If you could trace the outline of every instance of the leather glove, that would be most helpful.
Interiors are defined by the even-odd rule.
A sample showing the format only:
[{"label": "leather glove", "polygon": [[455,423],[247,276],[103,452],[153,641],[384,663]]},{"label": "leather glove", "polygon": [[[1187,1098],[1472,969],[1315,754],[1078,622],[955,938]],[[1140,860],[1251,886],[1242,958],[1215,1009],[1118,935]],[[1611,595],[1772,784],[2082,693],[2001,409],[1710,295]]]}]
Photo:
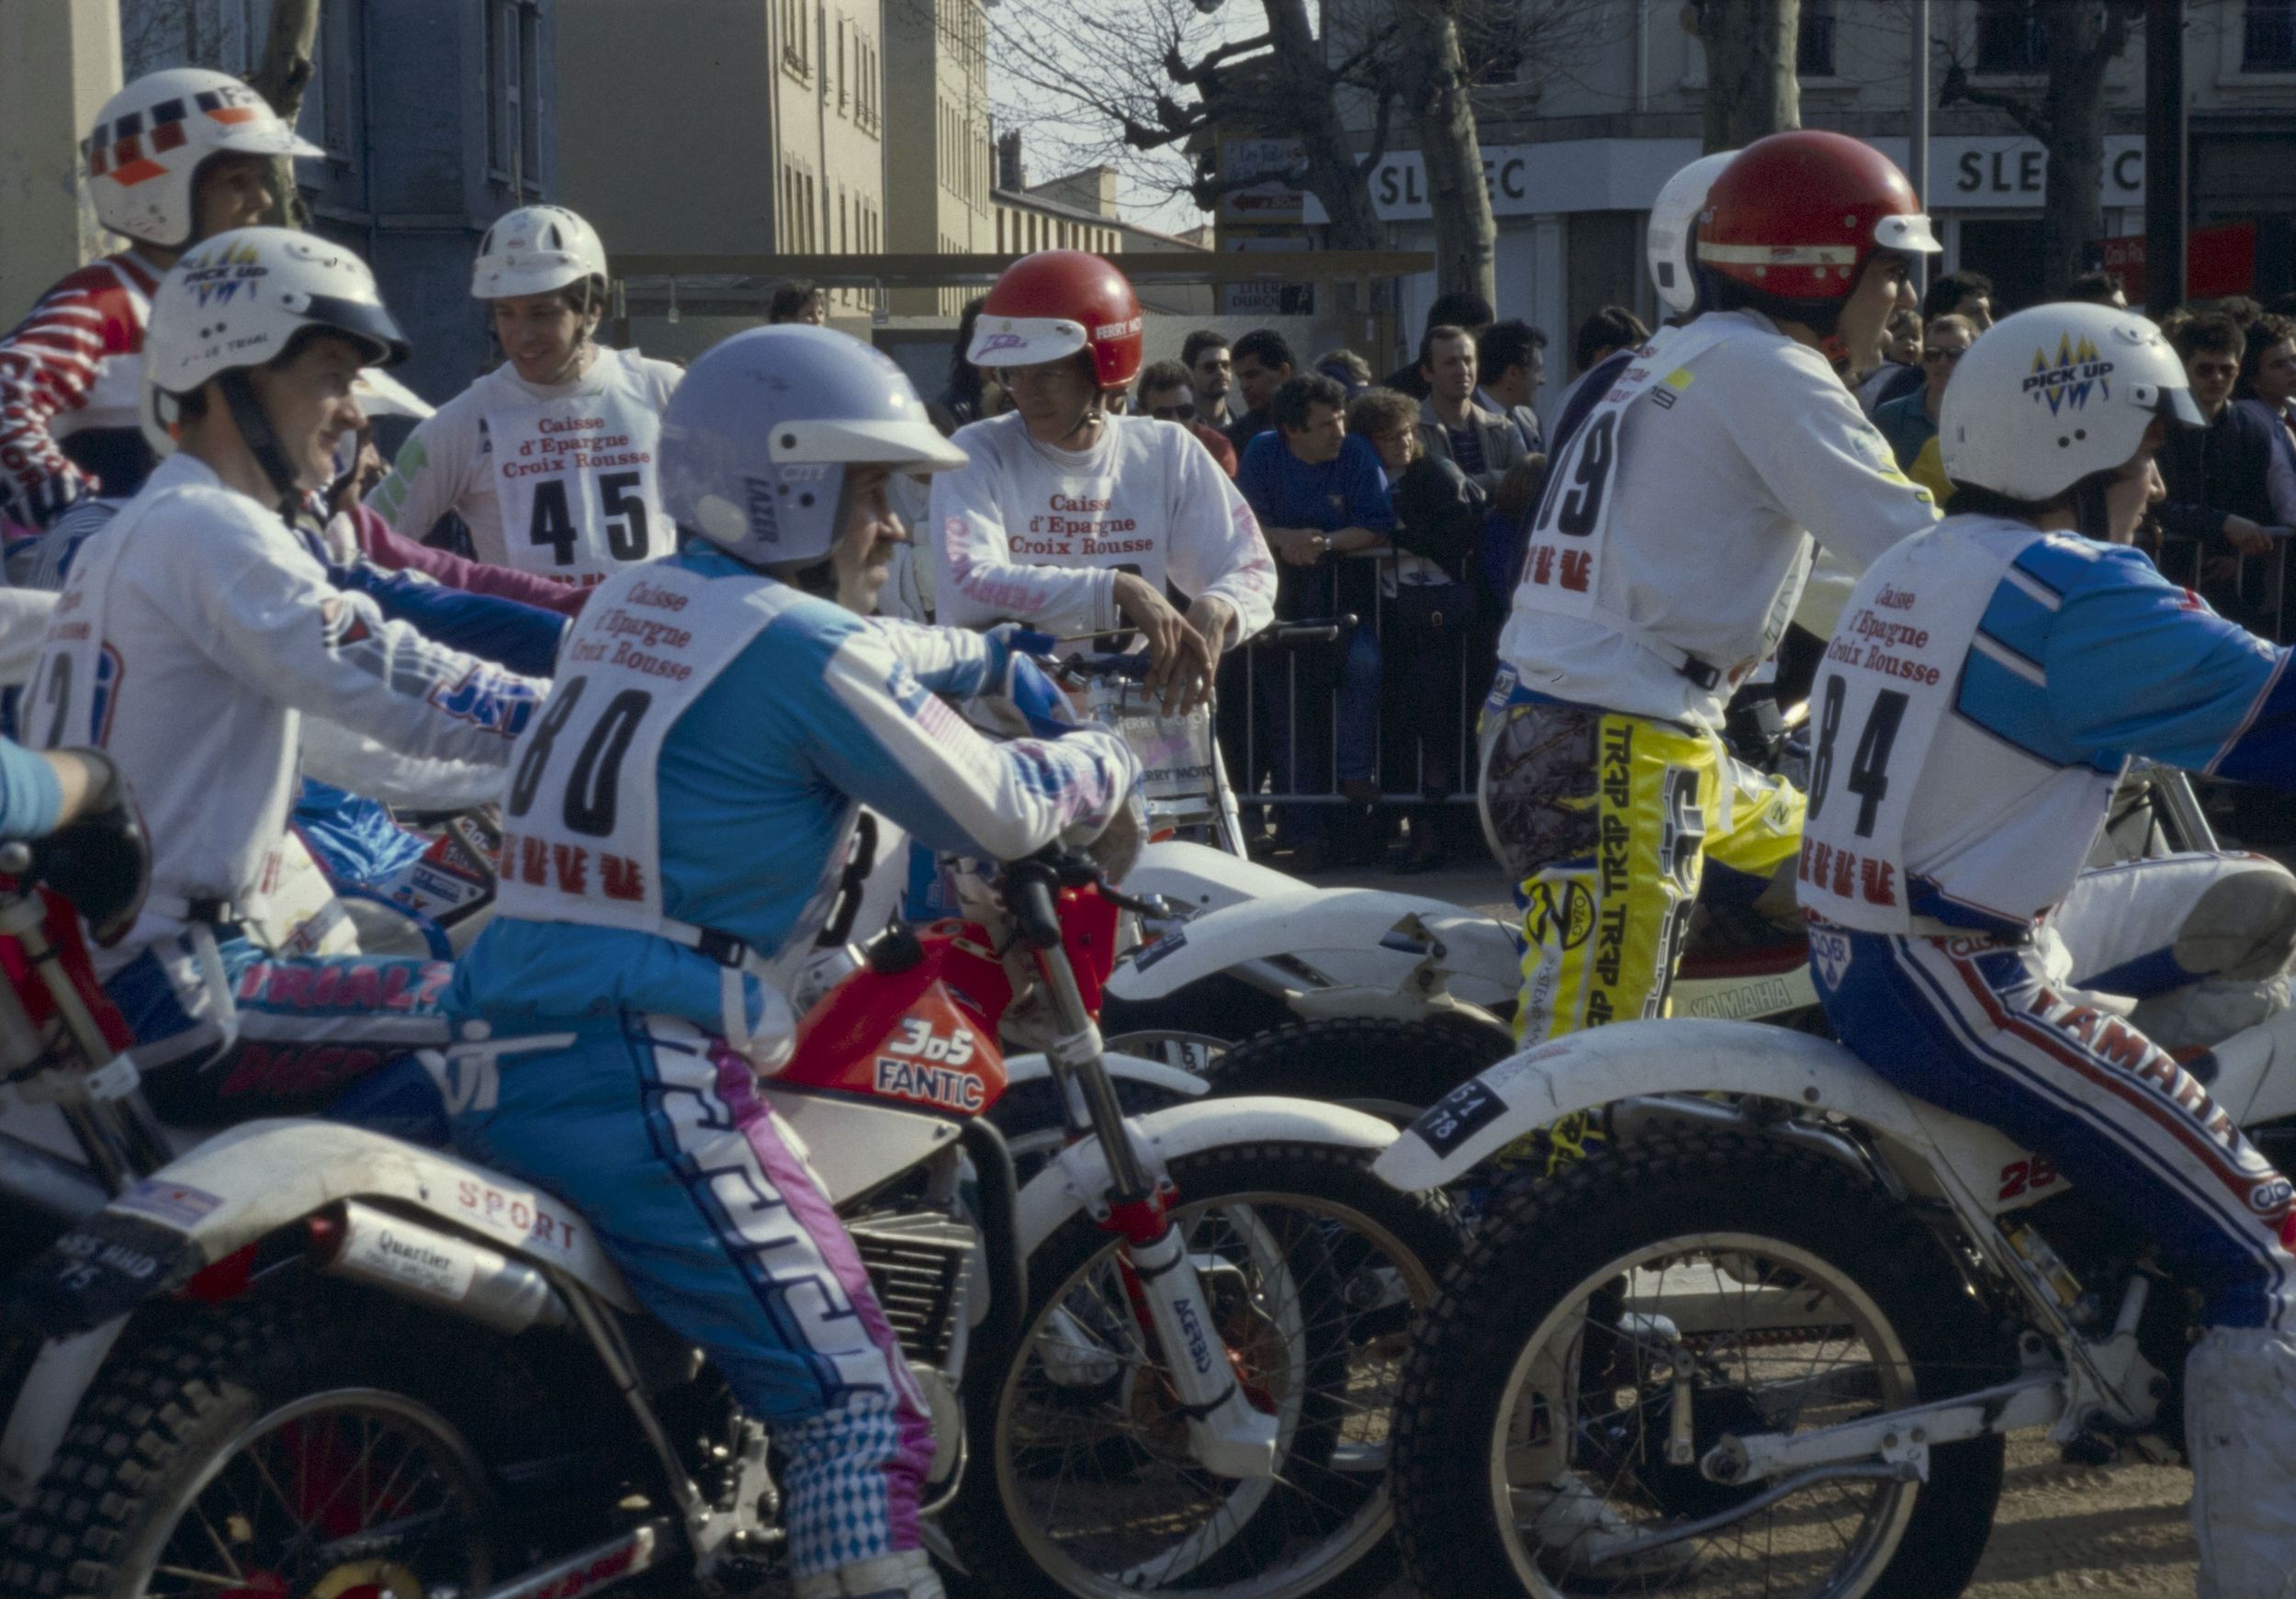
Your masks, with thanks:
[{"label": "leather glove", "polygon": [[105,756],[90,749],[64,751],[96,767],[103,782],[84,806],[80,816],[28,846],[33,859],[28,879],[58,893],[74,905],[98,944],[108,948],[124,937],[141,912],[149,885],[152,862],[149,842],[116,766]]}]

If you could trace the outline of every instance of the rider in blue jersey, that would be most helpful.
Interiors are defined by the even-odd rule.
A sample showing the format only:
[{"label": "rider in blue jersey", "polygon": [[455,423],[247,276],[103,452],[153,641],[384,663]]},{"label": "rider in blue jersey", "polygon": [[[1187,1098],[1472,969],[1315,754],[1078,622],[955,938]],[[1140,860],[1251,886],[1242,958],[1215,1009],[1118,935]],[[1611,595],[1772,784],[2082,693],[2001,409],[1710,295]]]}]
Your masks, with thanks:
[{"label": "rider in blue jersey", "polygon": [[918,1542],[918,1489],[931,1453],[929,1421],[850,1243],[785,1129],[753,1094],[753,1076],[785,1061],[794,1022],[783,991],[828,916],[863,803],[935,847],[1007,859],[1098,834],[1124,803],[1136,766],[1122,741],[1098,729],[992,746],[937,696],[1006,696],[1035,670],[1000,637],[888,627],[806,591],[824,558],[841,577],[878,575],[904,532],[885,506],[888,474],[962,465],[894,364],[841,334],[792,324],[740,334],[697,360],[665,411],[661,463],[664,501],[689,541],[681,554],[608,577],[568,634],[552,693],[512,757],[499,914],[461,963],[448,1006],[458,1019],[456,1140],[472,1156],[557,1192],[583,1211],[642,1301],[710,1354],[746,1407],[767,1421],[786,1466],[786,1522],[797,1595],[926,1599],[941,1592]]},{"label": "rider in blue jersey", "polygon": [[[2210,1096],[2205,1061],[2189,1069],[2066,977],[2081,967],[2059,924],[2132,755],[2279,789],[2296,788],[2296,683],[2290,655],[2221,618],[2127,546],[2149,502],[2164,493],[2153,457],[2170,426],[2199,424],[2181,365],[2147,321],[2106,308],[2060,302],[2005,318],[1969,349],[1945,395],[1940,437],[1956,515],[1883,554],[1855,586],[1811,697],[1816,734],[1798,883],[1820,1000],[1844,1044],[1905,1091],[1999,1128],[2144,1230],[2203,1294],[2206,1332],[2185,1365],[2186,1410],[2202,1593],[2217,1599],[2285,1599],[2296,1563],[2296,1262],[2286,1244],[2291,1187]],[[2264,867],[2215,880],[2172,949],[2083,982],[2121,994],[2144,993],[2212,921],[2213,961],[2234,976],[2273,978],[2286,963],[2284,874]],[[2113,869],[2130,879],[2200,864],[2196,883],[2214,878],[2211,857],[2183,857]]]}]

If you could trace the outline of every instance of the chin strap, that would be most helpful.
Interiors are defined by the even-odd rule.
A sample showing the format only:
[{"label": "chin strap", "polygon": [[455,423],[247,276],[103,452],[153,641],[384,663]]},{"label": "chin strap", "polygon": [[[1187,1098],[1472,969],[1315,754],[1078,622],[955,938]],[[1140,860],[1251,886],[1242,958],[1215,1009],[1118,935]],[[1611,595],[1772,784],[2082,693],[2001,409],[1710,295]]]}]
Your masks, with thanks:
[{"label": "chin strap", "polygon": [[291,520],[301,503],[298,476],[288,462],[248,377],[246,368],[235,368],[222,375],[217,381],[242,440],[277,493],[279,512]]},{"label": "chin strap", "polygon": [[2076,528],[2085,538],[2110,543],[2111,536],[2107,501],[2107,492],[2114,473],[2095,473],[2076,484],[2071,492]]}]

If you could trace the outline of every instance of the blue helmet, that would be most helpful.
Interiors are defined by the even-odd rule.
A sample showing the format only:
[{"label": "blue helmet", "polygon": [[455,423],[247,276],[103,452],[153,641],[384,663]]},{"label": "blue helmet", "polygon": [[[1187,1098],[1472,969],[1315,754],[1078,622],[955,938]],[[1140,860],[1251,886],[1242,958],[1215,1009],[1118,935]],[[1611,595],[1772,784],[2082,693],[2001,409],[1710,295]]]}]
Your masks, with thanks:
[{"label": "blue helmet", "polygon": [[748,331],[725,340],[697,359],[674,391],[661,422],[661,493],[673,520],[755,566],[819,560],[836,543],[848,466],[883,466],[917,473],[961,467],[968,458],[937,431],[908,378],[889,357],[844,333],[813,326],[783,324]]}]

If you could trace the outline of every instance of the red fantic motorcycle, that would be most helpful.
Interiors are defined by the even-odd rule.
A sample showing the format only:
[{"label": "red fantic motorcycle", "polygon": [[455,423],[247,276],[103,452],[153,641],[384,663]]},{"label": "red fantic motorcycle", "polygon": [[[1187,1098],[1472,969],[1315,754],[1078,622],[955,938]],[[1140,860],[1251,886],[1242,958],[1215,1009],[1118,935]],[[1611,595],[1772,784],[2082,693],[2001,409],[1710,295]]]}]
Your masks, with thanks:
[{"label": "red fantic motorcycle", "polygon": [[[141,1104],[133,1060],[90,1009],[74,945],[49,939],[37,898],[0,905],[0,929],[20,942],[17,988],[0,987],[0,1041],[13,1089],[58,1106],[108,1200],[57,1232],[8,1287],[0,1491],[9,1520],[0,1581],[12,1593],[101,1596],[254,1593],[386,1599],[580,1599],[653,1571],[719,1593],[770,1578],[781,1537],[769,1444],[703,1359],[638,1310],[581,1217],[553,1196],[450,1155],[337,1121],[271,1119],[226,1131],[174,1160]],[[1268,1599],[1374,1588],[1390,1579],[1386,1405],[1412,1310],[1429,1301],[1456,1239],[1442,1200],[1396,1193],[1368,1171],[1393,1132],[1343,1108],[1279,1100],[1200,1101],[1128,1119],[1103,1064],[1095,1012],[1112,959],[1119,903],[1088,861],[1051,855],[1003,867],[991,919],[889,931],[806,1010],[792,1064],[758,1087],[809,1149],[932,1409],[938,1447],[928,1494],[937,1549],[995,1593],[1115,1595],[1165,1589]],[[1016,1003],[1041,1013],[1071,1136],[1023,1188],[987,1112],[1006,1087],[998,1024]],[[461,1046],[429,1063],[449,1099],[487,1095],[501,1057],[523,1039]]]}]

